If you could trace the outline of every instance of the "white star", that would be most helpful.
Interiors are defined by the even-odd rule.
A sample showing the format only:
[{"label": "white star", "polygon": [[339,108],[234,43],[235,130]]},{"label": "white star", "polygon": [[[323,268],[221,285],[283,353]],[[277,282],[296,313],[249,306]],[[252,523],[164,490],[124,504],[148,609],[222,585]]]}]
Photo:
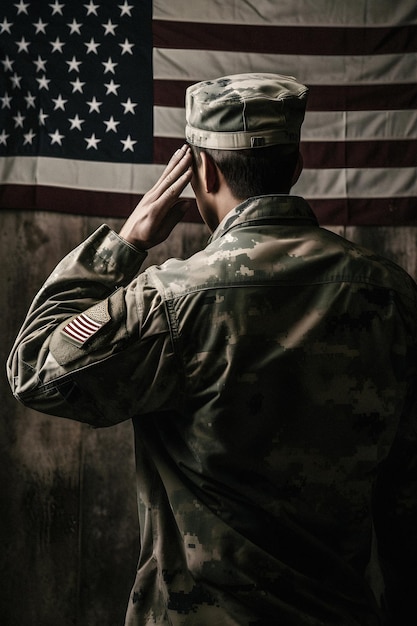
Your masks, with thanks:
[{"label": "white star", "polygon": [[113,117],[112,115],[109,120],[104,120],[104,124],[106,125],[106,133],[111,131],[116,132],[117,132],[117,125],[121,122],[113,120],[115,119]]},{"label": "white star", "polygon": [[16,44],[18,47],[18,51],[19,53],[23,51],[28,52],[28,48],[30,44],[30,42],[27,42],[23,36],[19,42],[17,40]]},{"label": "white star", "polygon": [[122,49],[122,55],[126,53],[131,54],[133,54],[132,49],[134,46],[134,44],[130,43],[126,38],[124,42],[125,43],[119,45]]},{"label": "white star", "polygon": [[35,108],[36,97],[34,96],[28,91],[26,96],[23,98],[26,100],[27,104],[27,108],[31,108],[31,107]]},{"label": "white star", "polygon": [[80,28],[82,25],[82,23],[78,23],[74,18],[72,22],[73,23],[67,25],[70,29],[70,34],[75,34],[73,33],[81,34],[80,29]]},{"label": "white star", "polygon": [[95,5],[92,0],[90,0],[89,4],[88,5],[84,4],[84,6],[87,10],[87,16],[91,14],[93,14],[97,16],[97,9],[99,5]]},{"label": "white star", "polygon": [[50,79],[47,79],[45,75],[40,78],[38,78],[36,79],[39,85],[39,90],[41,89],[45,89],[49,91],[49,85]]},{"label": "white star", "polygon": [[94,133],[88,138],[84,138],[87,143],[87,149],[93,148],[97,150],[97,147],[98,143],[102,140],[96,138]]},{"label": "white star", "polygon": [[10,135],[8,133],[7,135],[4,129],[3,129],[0,135],[0,144],[7,145],[7,139]]},{"label": "white star", "polygon": [[64,137],[65,136],[60,134],[58,129],[53,133],[49,133],[49,135],[51,138],[51,145],[55,144],[56,143],[60,145],[61,147],[62,143],[62,140]]},{"label": "white star", "polygon": [[36,33],[37,35],[40,31],[41,32],[44,34],[46,34],[46,30],[45,29],[47,25],[48,27],[48,23],[45,22],[44,23],[40,17],[38,21],[39,22],[33,23],[33,25],[36,29]]},{"label": "white star", "polygon": [[89,106],[90,107],[89,112],[90,113],[94,111],[99,113],[100,111],[100,107],[102,104],[102,102],[99,102],[97,101],[95,96],[94,95],[92,101],[87,101],[87,103]]},{"label": "white star", "polygon": [[133,103],[129,97],[126,102],[123,102],[121,103],[124,108],[124,114],[130,113],[134,114],[135,112],[134,110],[137,105],[137,103]]},{"label": "white star", "polygon": [[36,135],[37,134],[33,132],[33,129],[30,129],[29,132],[23,135],[24,137],[24,145],[29,144],[33,145],[32,144],[33,140]]},{"label": "white star", "polygon": [[38,117],[39,123],[40,126],[44,126],[46,118],[50,116],[49,115],[43,113],[43,109],[40,109]]},{"label": "white star", "polygon": [[29,3],[24,3],[23,0],[20,0],[18,4],[14,4],[14,5],[18,10],[17,14],[18,16],[21,12],[22,13],[28,14],[27,8],[29,5]]},{"label": "white star", "polygon": [[118,5],[118,6],[121,10],[121,16],[125,15],[131,16],[131,11],[134,7],[134,5],[128,5],[127,0],[125,0],[123,5]]},{"label": "white star", "polygon": [[134,152],[133,146],[138,142],[136,141],[131,139],[130,135],[129,134],[125,140],[121,140],[121,142],[123,145],[123,152],[129,150],[133,152]]},{"label": "white star", "polygon": [[81,82],[79,78],[77,77],[78,78],[74,81],[70,81],[70,85],[71,84],[73,88],[72,93],[78,92],[83,93],[83,87],[85,84],[85,82]]},{"label": "white star", "polygon": [[52,47],[52,53],[57,52],[62,53],[62,49],[65,44],[65,42],[61,42],[59,37],[57,37],[55,41],[56,42],[49,42],[49,43]]},{"label": "white star", "polygon": [[81,131],[81,126],[84,122],[85,120],[79,118],[78,114],[75,114],[77,115],[73,118],[69,118],[69,120],[71,123],[71,125],[70,130],[75,129],[75,128]]},{"label": "white star", "polygon": [[62,9],[65,5],[58,2],[58,0],[54,0],[56,1],[52,4],[49,4],[52,10],[52,15],[58,14],[63,15],[62,10]]},{"label": "white star", "polygon": [[17,88],[20,89],[20,82],[22,79],[22,77],[17,75],[16,72],[15,72],[11,79],[10,79],[13,84],[13,88]]},{"label": "white star", "polygon": [[12,100],[12,97],[9,96],[7,92],[6,91],[4,97],[0,97],[0,100],[2,100],[2,109],[6,108],[11,109],[10,104]]},{"label": "white star", "polygon": [[42,59],[38,54],[38,58],[37,61],[33,61],[36,66],[38,72],[39,71],[46,71],[46,60]]},{"label": "white star", "polygon": [[4,71],[8,71],[6,70],[12,71],[12,66],[14,62],[15,61],[10,60],[10,59],[8,55],[7,54],[5,58],[2,62],[2,63],[4,67]]},{"label": "white star", "polygon": [[20,127],[24,128],[23,127],[23,123],[25,119],[25,116],[22,116],[20,112],[21,111],[18,111],[16,116],[12,116],[14,117],[11,119],[15,120],[15,128]]},{"label": "white star", "polygon": [[84,44],[87,48],[87,54],[92,52],[95,54],[99,54],[97,53],[97,49],[100,45],[100,44],[95,42],[93,38],[91,38],[89,43],[84,43]]},{"label": "white star", "polygon": [[117,28],[117,24],[113,24],[109,18],[107,24],[102,24],[102,26],[105,30],[105,35],[112,34],[110,35],[115,35],[115,29]]},{"label": "white star", "polygon": [[112,61],[111,57],[109,57],[107,62],[102,62],[105,68],[104,73],[110,72],[114,74],[115,73],[114,68],[119,64]]},{"label": "white star", "polygon": [[52,98],[52,101],[55,103],[54,110],[62,109],[60,110],[65,111],[65,104],[66,104],[68,100],[63,99],[61,94],[59,94],[57,99]]},{"label": "white star", "polygon": [[10,27],[14,24],[12,22],[8,22],[6,18],[6,16],[0,24],[1,31],[0,32],[1,35],[4,32],[8,32],[10,35],[11,33]]},{"label": "white star", "polygon": [[113,94],[118,96],[117,91],[120,86],[120,84],[115,84],[112,78],[110,82],[111,83],[106,83],[104,84],[106,88],[106,95]]},{"label": "white star", "polygon": [[83,64],[82,63],[82,62],[76,60],[75,56],[73,56],[71,61],[66,61],[69,67],[68,71],[74,71],[79,72],[79,65]]}]

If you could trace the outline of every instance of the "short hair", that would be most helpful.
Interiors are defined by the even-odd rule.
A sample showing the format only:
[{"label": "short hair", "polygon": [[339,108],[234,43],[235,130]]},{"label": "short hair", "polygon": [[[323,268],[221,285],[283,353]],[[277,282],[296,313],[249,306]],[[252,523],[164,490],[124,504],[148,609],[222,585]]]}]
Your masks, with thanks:
[{"label": "short hair", "polygon": [[201,161],[200,153],[203,151],[209,155],[222,173],[233,196],[240,200],[244,200],[250,197],[270,194],[289,193],[298,158],[299,150],[298,144],[279,145],[239,150],[226,150],[202,148],[192,145],[190,146],[198,165]]}]

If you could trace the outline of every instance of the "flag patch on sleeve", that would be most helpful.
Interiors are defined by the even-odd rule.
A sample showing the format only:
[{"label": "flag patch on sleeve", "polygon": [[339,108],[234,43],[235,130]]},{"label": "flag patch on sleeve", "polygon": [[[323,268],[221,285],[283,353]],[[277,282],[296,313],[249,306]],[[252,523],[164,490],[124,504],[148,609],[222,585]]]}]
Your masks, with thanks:
[{"label": "flag patch on sleeve", "polygon": [[99,303],[82,313],[73,318],[63,327],[61,332],[68,338],[75,342],[78,346],[82,346],[89,340],[105,325],[109,322],[111,318],[108,312],[107,305],[107,301]]}]

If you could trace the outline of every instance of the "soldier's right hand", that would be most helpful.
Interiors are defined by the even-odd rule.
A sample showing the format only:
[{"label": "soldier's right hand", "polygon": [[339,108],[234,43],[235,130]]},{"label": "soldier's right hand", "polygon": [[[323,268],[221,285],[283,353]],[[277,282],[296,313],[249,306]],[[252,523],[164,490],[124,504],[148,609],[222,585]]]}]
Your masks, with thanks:
[{"label": "soldier's right hand", "polygon": [[191,180],[192,174],[192,158],[190,148],[185,144],[175,152],[161,176],[155,184],[143,197],[125,223],[119,233],[121,237],[141,250],[146,250],[164,241],[178,222],[182,219],[190,204],[188,200],[180,199],[180,195]]}]

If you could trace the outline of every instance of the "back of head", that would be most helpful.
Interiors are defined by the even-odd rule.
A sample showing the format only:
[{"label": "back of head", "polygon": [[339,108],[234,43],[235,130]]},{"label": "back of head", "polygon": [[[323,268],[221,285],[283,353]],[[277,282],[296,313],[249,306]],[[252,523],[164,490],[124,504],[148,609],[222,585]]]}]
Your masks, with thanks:
[{"label": "back of head", "polygon": [[298,158],[301,125],[304,119],[308,89],[293,77],[267,73],[252,73],[227,76],[198,83],[189,87],[186,93],[186,138],[198,160],[199,151],[203,150],[211,156],[223,174],[234,196],[239,199],[272,193],[288,193]]}]

